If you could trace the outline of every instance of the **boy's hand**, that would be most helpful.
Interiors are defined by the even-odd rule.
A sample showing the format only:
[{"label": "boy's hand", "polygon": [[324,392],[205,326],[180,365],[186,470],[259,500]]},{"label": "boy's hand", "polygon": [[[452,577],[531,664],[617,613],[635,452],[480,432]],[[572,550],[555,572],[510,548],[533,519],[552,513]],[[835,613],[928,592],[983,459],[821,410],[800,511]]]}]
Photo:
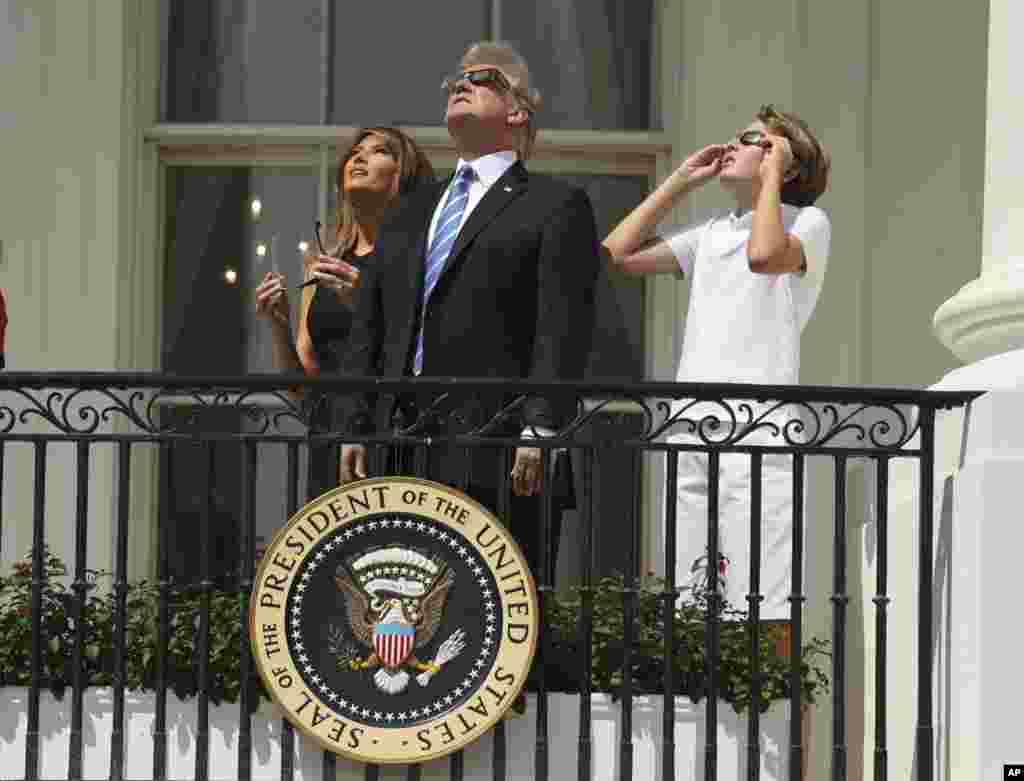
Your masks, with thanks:
[{"label": "boy's hand", "polygon": [[789,140],[785,137],[768,134],[766,138],[765,152],[759,170],[759,174],[762,181],[775,181],[780,187],[786,180],[786,176],[796,161]]},{"label": "boy's hand", "polygon": [[703,184],[718,174],[720,170],[723,156],[727,148],[725,144],[713,144],[707,146],[688,157],[679,167],[678,173],[685,177],[687,184],[698,186]]}]

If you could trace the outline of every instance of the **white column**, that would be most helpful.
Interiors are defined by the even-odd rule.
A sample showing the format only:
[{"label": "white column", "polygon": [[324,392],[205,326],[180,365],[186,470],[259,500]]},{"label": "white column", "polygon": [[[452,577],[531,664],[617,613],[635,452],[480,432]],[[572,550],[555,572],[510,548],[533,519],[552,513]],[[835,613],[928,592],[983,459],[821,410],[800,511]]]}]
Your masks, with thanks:
[{"label": "white column", "polygon": [[[1024,47],[1020,46],[1018,31],[1024,26],[1024,5],[1018,0],[990,0],[988,53],[986,167],[984,194],[984,238],[981,276],[966,285],[938,309],[934,317],[934,326],[939,339],[964,361],[973,362],[995,355],[1024,348],[1024,181],[1024,158],[1019,135],[1024,118],[1024,104],[1020,99],[1020,75],[1024,70]],[[1016,367],[1024,368],[1024,351],[1016,360]]]},{"label": "white column", "polygon": [[988,393],[973,403],[968,420],[964,464],[956,478],[950,528],[952,555],[946,632],[951,635],[949,662],[952,685],[948,692],[950,778],[954,780],[1000,778],[1002,764],[1020,756],[1020,726],[1019,553],[1024,547],[1024,526],[1020,522],[1020,477],[1024,470],[1024,390]]},{"label": "white column", "polygon": [[934,313],[934,329],[940,340],[968,365],[947,374],[935,387],[939,389],[972,389],[992,391],[972,404],[960,437],[948,436],[945,447],[963,444],[960,471],[952,471],[951,519],[939,526],[951,552],[941,573],[950,583],[937,616],[941,646],[947,650],[948,674],[936,669],[940,693],[939,734],[948,741],[949,779],[999,778],[1002,763],[1019,754],[1019,648],[1018,633],[1019,597],[1017,552],[1024,546],[1024,530],[1019,521],[1020,478],[1024,465],[1024,264],[1024,155],[1014,137],[1024,115],[1019,96],[1019,75],[1024,69],[1024,50],[1014,36],[1024,21],[1024,5],[1017,0],[990,0],[983,245],[980,276],[963,287]]}]

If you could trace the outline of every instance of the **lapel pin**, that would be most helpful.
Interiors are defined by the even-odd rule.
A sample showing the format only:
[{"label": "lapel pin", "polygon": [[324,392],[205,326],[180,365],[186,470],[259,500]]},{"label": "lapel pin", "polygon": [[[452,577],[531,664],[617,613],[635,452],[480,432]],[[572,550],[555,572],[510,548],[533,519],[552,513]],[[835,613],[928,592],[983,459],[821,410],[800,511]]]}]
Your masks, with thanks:
[{"label": "lapel pin", "polygon": [[504,191],[507,192],[512,192],[512,190],[511,186],[507,185],[504,186]]}]

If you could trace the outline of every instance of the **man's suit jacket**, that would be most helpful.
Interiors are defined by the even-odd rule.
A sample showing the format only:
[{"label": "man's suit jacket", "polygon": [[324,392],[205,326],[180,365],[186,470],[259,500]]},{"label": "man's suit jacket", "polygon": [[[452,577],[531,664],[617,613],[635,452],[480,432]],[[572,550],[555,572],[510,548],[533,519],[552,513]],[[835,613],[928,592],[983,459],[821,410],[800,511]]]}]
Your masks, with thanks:
[{"label": "man's suit jacket", "polygon": [[[532,174],[518,161],[490,188],[464,222],[424,312],[424,352],[422,376],[525,378],[543,381],[580,378],[586,365],[594,319],[594,287],[599,265],[598,242],[592,204],[583,190],[547,176]],[[364,271],[349,349],[342,363],[342,373],[356,376],[409,377],[420,323],[428,228],[447,183],[441,182],[406,197],[380,228],[373,266]],[[396,411],[396,397],[387,394],[375,400],[365,395],[340,404],[337,425],[364,431],[387,431]],[[508,420],[505,434],[527,425],[558,427],[572,408],[550,397],[531,401],[518,419]],[[453,402],[471,425],[480,425],[508,398],[483,400],[466,398]]]}]

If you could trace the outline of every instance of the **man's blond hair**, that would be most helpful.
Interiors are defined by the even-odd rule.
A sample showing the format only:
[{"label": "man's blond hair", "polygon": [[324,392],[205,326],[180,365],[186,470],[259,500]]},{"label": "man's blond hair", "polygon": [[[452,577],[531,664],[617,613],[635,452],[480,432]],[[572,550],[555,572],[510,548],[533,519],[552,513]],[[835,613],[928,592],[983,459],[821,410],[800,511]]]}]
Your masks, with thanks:
[{"label": "man's blond hair", "polygon": [[460,65],[463,69],[478,65],[492,65],[500,69],[509,81],[512,89],[512,94],[521,108],[527,112],[527,123],[518,130],[517,152],[522,160],[526,160],[532,152],[537,134],[536,113],[540,110],[542,103],[541,93],[531,83],[529,68],[524,57],[509,43],[502,41],[479,41],[469,46],[461,60]]}]

